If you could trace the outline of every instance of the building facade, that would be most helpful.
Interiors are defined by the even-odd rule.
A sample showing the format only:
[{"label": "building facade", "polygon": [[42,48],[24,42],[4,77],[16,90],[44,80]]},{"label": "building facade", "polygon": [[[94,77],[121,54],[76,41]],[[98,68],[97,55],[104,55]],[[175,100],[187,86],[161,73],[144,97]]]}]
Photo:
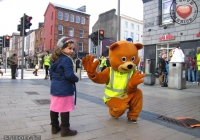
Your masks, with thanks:
[{"label": "building facade", "polygon": [[45,50],[53,51],[56,46],[58,39],[59,39],[63,36],[68,36],[73,37],[76,41],[76,57],[80,57],[81,58],[87,54],[88,52],[88,43],[89,27],[90,15],[85,12],[85,6],[75,9],[61,5],[60,5],[53,3],[49,3],[44,15],[44,46]]},{"label": "building facade", "polygon": [[[103,40],[102,41],[102,49],[100,50],[100,54],[107,56],[108,54],[108,46],[109,46],[115,42],[116,42],[117,38],[117,22],[118,16],[114,13],[116,13],[116,9],[112,9],[112,10],[106,12],[99,15],[99,18],[92,28],[92,32],[99,31],[97,30],[102,29],[105,31],[104,34],[105,39]],[[125,40],[128,38],[132,38],[133,40],[133,42],[138,42],[142,43],[143,26],[143,22],[140,20],[129,17],[125,15],[120,15],[120,36],[120,40]],[[90,47],[91,53],[95,55],[96,49],[97,49],[95,45],[91,42]],[[139,56],[142,57],[143,55],[143,50],[140,50],[139,52]]]},{"label": "building facade", "polygon": [[[143,17],[144,23],[143,37],[144,51],[144,59],[147,61],[149,58],[151,61],[150,72],[154,73],[155,68],[157,64],[160,53],[166,53],[167,57],[169,57],[170,51],[176,47],[174,46],[179,46],[183,51],[185,55],[185,61],[187,61],[188,57],[195,57],[197,49],[200,45],[200,14],[197,7],[200,7],[200,0],[177,1],[177,4],[172,0],[143,0],[143,9],[144,13]],[[180,13],[180,8],[184,8],[183,5],[190,7],[190,13]]]},{"label": "building facade", "polygon": [[[121,21],[120,26],[121,24],[120,29],[121,27],[120,31],[121,35],[120,33],[120,39],[122,40],[126,40],[127,38],[131,38],[133,41],[135,43],[140,42],[138,43],[143,43],[142,39],[143,31],[143,21],[136,19],[133,18],[125,15],[121,15],[120,18],[120,20],[121,18],[120,23]],[[143,57],[143,50],[145,49],[141,49],[140,51],[139,49],[139,57]]]}]

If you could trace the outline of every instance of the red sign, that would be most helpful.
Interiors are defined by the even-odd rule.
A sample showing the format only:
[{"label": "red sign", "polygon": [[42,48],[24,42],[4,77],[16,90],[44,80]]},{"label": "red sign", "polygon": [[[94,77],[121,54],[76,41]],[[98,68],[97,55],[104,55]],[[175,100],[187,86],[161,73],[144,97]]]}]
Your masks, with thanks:
[{"label": "red sign", "polygon": [[200,32],[196,34],[196,37],[200,37]]},{"label": "red sign", "polygon": [[160,37],[159,36],[159,41],[173,40],[175,39],[175,36],[170,34],[166,34],[168,35],[164,35]]}]

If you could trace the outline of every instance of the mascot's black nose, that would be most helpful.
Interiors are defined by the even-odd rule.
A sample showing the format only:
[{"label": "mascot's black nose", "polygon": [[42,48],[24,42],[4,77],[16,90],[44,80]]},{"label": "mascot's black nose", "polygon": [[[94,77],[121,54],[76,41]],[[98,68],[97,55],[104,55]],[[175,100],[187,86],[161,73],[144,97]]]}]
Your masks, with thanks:
[{"label": "mascot's black nose", "polygon": [[132,69],[133,65],[128,65],[127,67],[128,69]]}]

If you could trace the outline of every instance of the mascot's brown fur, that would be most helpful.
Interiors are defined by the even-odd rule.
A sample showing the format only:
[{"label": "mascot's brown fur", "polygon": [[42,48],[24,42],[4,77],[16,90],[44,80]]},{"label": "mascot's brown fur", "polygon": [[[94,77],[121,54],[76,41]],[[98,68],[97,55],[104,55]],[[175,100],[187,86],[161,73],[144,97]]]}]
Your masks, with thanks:
[{"label": "mascot's brown fur", "polygon": [[[105,104],[109,107],[109,111],[110,115],[117,118],[124,114],[124,113],[128,108],[129,110],[127,114],[128,119],[133,120],[137,120],[138,117],[142,109],[142,100],[143,102],[142,92],[138,87],[137,89],[137,85],[143,82],[142,78],[146,75],[144,74],[140,74],[139,71],[135,71],[135,67],[139,64],[140,59],[138,56],[138,50],[142,49],[143,45],[139,43],[135,43],[135,44],[128,41],[118,41],[110,46],[109,51],[109,58],[111,66],[111,68],[115,71],[122,73],[128,73],[132,71],[132,75],[127,83],[125,88],[126,92],[125,92],[123,97],[120,98],[118,97],[113,96],[106,101]],[[94,56],[87,55],[86,58],[82,58],[82,63],[89,77],[93,82],[101,84],[105,84],[107,85],[110,81],[110,72],[111,70],[108,66],[104,71],[100,72],[96,72],[96,69],[99,63],[97,59],[94,63]],[[123,84],[125,83],[121,83],[119,84]]]}]

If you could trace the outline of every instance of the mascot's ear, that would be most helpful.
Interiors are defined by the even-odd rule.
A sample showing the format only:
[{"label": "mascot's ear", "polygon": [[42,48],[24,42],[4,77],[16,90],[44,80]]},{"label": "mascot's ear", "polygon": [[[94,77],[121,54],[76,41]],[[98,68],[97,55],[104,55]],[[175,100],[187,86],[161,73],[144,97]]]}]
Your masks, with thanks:
[{"label": "mascot's ear", "polygon": [[138,50],[142,49],[143,47],[144,46],[140,43],[134,43],[134,44]]},{"label": "mascot's ear", "polygon": [[109,47],[111,51],[112,51],[120,45],[116,42],[116,43],[113,44]]}]

